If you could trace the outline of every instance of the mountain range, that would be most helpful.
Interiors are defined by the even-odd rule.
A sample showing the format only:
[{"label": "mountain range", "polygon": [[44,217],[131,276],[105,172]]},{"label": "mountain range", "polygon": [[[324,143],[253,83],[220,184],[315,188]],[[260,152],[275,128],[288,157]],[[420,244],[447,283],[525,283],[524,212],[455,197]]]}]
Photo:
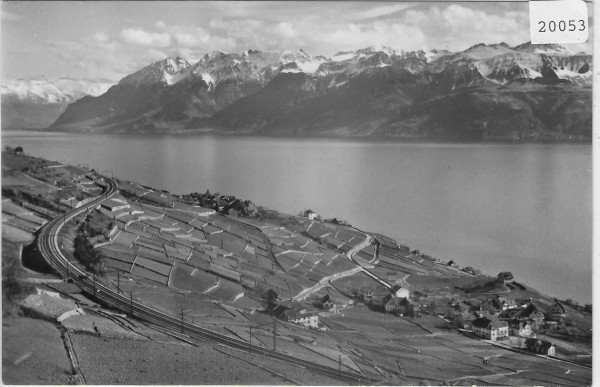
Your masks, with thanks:
[{"label": "mountain range", "polygon": [[102,95],[83,97],[71,103],[49,128],[53,130],[75,131],[156,133],[203,132],[242,134],[319,136],[388,136],[412,139],[486,140],[497,139],[590,139],[592,131],[592,55],[573,53],[558,44],[534,45],[527,43],[514,47],[502,43],[490,45],[479,44],[460,52],[441,50],[407,52],[384,47],[340,52],[330,58],[310,55],[302,50],[273,53],[248,50],[239,55],[214,51],[193,64],[180,57],[158,61],[122,79]]},{"label": "mountain range", "polygon": [[5,81],[0,87],[2,112],[2,129],[9,129],[13,128],[20,129],[44,129],[51,125],[65,110],[68,105],[86,95],[101,95],[108,89],[107,85],[109,81],[105,79],[99,79],[85,80],[62,77],[52,81],[43,76],[37,76],[29,79],[18,79]]}]

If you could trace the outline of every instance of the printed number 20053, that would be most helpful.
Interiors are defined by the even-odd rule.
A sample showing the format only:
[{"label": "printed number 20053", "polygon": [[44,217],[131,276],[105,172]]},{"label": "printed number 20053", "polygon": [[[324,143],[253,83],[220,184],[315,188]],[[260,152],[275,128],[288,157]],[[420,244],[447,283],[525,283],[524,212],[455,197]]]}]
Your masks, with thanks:
[{"label": "printed number 20053", "polygon": [[568,20],[568,22],[564,20],[557,21],[539,21],[538,24],[540,27],[539,32],[544,32],[567,31],[576,31],[574,30],[582,31],[586,30],[586,24],[584,19],[580,19],[578,20]]}]

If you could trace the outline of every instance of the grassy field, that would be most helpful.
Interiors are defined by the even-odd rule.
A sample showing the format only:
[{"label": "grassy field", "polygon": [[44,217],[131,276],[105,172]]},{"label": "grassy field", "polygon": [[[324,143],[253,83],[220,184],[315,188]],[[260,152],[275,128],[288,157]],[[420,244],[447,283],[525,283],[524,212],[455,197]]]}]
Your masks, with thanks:
[{"label": "grassy field", "polygon": [[69,384],[73,382],[70,376],[72,372],[71,364],[66,351],[60,332],[53,323],[25,317],[4,315],[2,319],[2,384],[41,384],[60,385]]},{"label": "grassy field", "polygon": [[161,384],[166,385],[189,384],[228,385],[243,384],[278,385],[290,383],[286,379],[278,376],[272,372],[258,367],[217,350],[210,345],[203,344],[197,347],[180,344],[149,341],[114,339],[105,339],[88,335],[74,334],[72,338],[82,371],[87,383],[92,384]]}]

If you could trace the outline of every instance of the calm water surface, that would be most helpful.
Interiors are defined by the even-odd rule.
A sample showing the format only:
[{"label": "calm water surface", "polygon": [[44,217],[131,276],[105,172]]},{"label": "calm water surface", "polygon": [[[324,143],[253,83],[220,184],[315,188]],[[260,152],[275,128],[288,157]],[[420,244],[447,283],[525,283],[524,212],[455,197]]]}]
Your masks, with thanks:
[{"label": "calm water surface", "polygon": [[472,266],[493,275],[506,270],[513,272],[516,279],[550,295],[590,303],[592,298],[592,146],[583,144],[413,144],[356,140],[252,138],[197,136],[82,135],[32,132],[5,132],[2,136],[3,143],[12,146],[22,145],[27,153],[74,164],[86,163],[98,170],[112,170],[117,176],[181,194],[208,189],[234,195],[283,212],[295,213],[308,207],[325,216],[342,218],[362,229],[383,233],[424,252],[448,260],[455,260],[462,266]]}]

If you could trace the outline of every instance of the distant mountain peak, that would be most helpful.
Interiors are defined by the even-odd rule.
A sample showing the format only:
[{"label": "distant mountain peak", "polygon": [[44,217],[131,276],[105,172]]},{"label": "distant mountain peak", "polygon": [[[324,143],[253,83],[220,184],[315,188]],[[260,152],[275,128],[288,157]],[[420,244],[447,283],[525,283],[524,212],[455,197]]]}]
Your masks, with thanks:
[{"label": "distant mountain peak", "polygon": [[512,48],[515,50],[521,52],[533,53],[538,54],[549,54],[570,55],[573,53],[563,46],[558,44],[532,44],[531,42],[527,42]]},{"label": "distant mountain peak", "polygon": [[210,53],[206,53],[203,58],[203,60],[208,61],[209,61],[215,58],[224,56],[228,55],[223,52],[223,51],[218,50],[214,50]]},{"label": "distant mountain peak", "polygon": [[40,75],[33,78],[13,80],[8,82],[0,87],[0,92],[4,98],[13,98],[22,101],[26,101],[43,104],[61,104],[73,102],[75,98],[73,95],[60,88],[52,82],[46,79],[46,77]]},{"label": "distant mountain peak", "polygon": [[314,74],[319,68],[321,64],[328,60],[322,56],[312,57],[302,49],[300,49],[296,51],[287,50],[282,53],[279,59],[279,63],[287,71],[285,72],[290,72],[293,67],[288,65],[291,63],[295,63],[299,71],[309,74]]},{"label": "distant mountain peak", "polygon": [[175,83],[182,77],[184,72],[191,66],[189,62],[180,56],[174,58],[170,57],[157,61],[122,79],[119,84],[124,85],[128,84],[133,85],[139,85],[165,84],[169,85]]}]

